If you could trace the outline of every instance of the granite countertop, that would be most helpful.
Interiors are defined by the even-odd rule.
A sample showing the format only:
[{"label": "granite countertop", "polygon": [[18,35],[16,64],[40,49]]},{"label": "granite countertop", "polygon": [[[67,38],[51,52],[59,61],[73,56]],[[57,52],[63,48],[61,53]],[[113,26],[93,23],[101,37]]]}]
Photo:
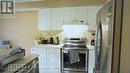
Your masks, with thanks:
[{"label": "granite countertop", "polygon": [[[55,45],[51,44],[42,44],[40,45],[36,45],[32,47],[35,48],[57,48],[58,49],[59,48],[60,49],[64,44]],[[92,45],[86,45],[89,50],[94,50],[94,46]]]},{"label": "granite countertop", "polygon": [[38,45],[32,46],[36,48],[41,47],[39,48],[43,47],[46,48],[44,47],[49,48],[60,48],[64,45],[62,44],[57,45],[53,44],[42,44]]},{"label": "granite countertop", "polygon": [[[22,68],[23,65],[24,66],[39,56],[37,55],[29,55],[27,56],[26,56],[21,59],[19,59],[14,62],[10,64],[6,67],[5,66],[4,71],[0,71],[0,73],[13,73],[20,69],[21,68]],[[17,68],[12,68],[11,65],[22,65],[21,67],[20,66]]]}]

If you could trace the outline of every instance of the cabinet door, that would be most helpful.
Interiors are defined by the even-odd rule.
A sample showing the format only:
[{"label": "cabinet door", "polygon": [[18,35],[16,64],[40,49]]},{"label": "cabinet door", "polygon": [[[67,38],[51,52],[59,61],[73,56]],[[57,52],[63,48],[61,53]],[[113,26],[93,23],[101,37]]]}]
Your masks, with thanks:
[{"label": "cabinet door", "polygon": [[50,21],[49,16],[49,9],[39,9],[38,12],[38,18],[39,30],[50,30],[50,22],[49,19]]},{"label": "cabinet door", "polygon": [[39,53],[39,67],[40,73],[42,73],[46,72],[46,49],[42,48],[38,48],[37,52]]},{"label": "cabinet door", "polygon": [[39,72],[41,73],[45,73],[46,71],[46,49],[42,48],[35,47],[31,48],[31,53],[34,54],[38,54],[39,55],[38,59],[39,57]]},{"label": "cabinet door", "polygon": [[49,11],[49,19],[50,23],[48,24],[52,27],[49,29],[54,30],[61,30],[62,28],[62,19],[61,8],[50,8]]},{"label": "cabinet door", "polygon": [[50,48],[48,48],[47,51],[47,60],[46,58],[47,64],[47,72],[59,72],[60,70],[60,49]]},{"label": "cabinet door", "polygon": [[77,23],[78,24],[79,23],[80,25],[80,21],[87,21],[87,7],[71,7],[67,8],[63,8],[62,11],[62,18],[63,16],[62,20],[63,18],[63,23],[66,24]]},{"label": "cabinet door", "polygon": [[69,23],[74,20],[74,8],[73,7],[69,7],[67,8],[62,8],[62,15],[63,19],[62,17],[63,24],[65,24]]},{"label": "cabinet door", "polygon": [[75,7],[74,10],[74,20],[76,20],[80,22],[81,21],[87,21],[87,7]]}]

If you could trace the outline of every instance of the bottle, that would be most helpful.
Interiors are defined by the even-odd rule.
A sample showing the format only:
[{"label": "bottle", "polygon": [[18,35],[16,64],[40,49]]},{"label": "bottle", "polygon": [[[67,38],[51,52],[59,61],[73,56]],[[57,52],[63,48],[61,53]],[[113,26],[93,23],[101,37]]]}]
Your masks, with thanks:
[{"label": "bottle", "polygon": [[95,43],[95,33],[92,33],[92,36],[91,45],[93,45],[94,47]]},{"label": "bottle", "polygon": [[55,44],[58,45],[59,43],[59,37],[56,37]]},{"label": "bottle", "polygon": [[54,44],[53,37],[50,37],[50,44]]}]

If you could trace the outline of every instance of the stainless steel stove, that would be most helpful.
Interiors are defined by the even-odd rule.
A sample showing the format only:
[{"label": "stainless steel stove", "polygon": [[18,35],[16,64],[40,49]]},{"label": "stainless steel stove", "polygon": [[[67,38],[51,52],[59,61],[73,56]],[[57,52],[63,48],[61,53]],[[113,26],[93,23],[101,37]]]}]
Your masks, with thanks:
[{"label": "stainless steel stove", "polygon": [[61,68],[63,73],[88,73],[88,63],[89,51],[86,46],[87,40],[86,38],[66,38],[64,42],[64,44],[61,50],[61,55],[62,53],[61,60],[62,63],[61,64],[62,67]]}]

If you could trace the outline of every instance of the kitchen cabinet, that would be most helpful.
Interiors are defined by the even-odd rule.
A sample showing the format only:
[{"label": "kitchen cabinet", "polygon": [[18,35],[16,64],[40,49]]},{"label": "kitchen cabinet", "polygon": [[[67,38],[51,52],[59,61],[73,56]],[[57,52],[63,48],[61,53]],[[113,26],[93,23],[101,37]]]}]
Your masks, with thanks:
[{"label": "kitchen cabinet", "polygon": [[[45,45],[41,46],[33,46],[31,49],[31,53],[34,54],[38,54],[39,56],[39,69],[40,71],[38,72],[43,73],[60,73],[61,69],[61,57],[60,48],[64,45]],[[89,68],[88,66],[89,73],[93,73],[93,70],[95,62],[95,53],[94,46],[88,45],[87,46],[89,50]]]},{"label": "kitchen cabinet", "polygon": [[61,26],[62,22],[61,12],[61,8],[50,8],[46,9],[39,9],[38,12],[38,18],[39,30],[61,30],[62,28],[62,24]]},{"label": "kitchen cabinet", "polygon": [[74,11],[75,13],[74,12],[75,18],[73,19],[77,20],[82,21],[87,21],[87,15],[88,7],[75,7],[74,9],[76,10]]},{"label": "kitchen cabinet", "polygon": [[47,66],[46,64],[47,68],[47,73],[48,71],[51,72],[56,72],[60,71],[60,66],[61,68],[60,63],[60,48],[55,49],[57,48],[48,48],[46,49],[47,51],[46,50],[47,55],[46,53],[47,58],[46,56]]},{"label": "kitchen cabinet", "polygon": [[38,18],[39,30],[50,30],[50,24],[49,21],[50,23],[49,18],[49,9],[39,9],[38,12]]},{"label": "kitchen cabinet", "polygon": [[68,23],[74,19],[74,8],[70,7],[66,8],[62,8],[62,16],[63,24],[64,24]]},{"label": "kitchen cabinet", "polygon": [[67,8],[62,8],[62,19],[64,24],[69,24],[74,22],[77,23],[81,21],[86,21],[87,19],[87,7],[69,7]]},{"label": "kitchen cabinet", "polygon": [[61,68],[60,61],[60,45],[59,47],[55,47],[55,44],[53,47],[52,44],[50,48],[50,45],[46,45],[46,46],[39,47],[35,47],[31,48],[31,53],[34,54],[38,54],[39,56],[39,68],[40,66],[39,70],[41,70],[38,72],[42,73],[46,73],[50,72],[51,73],[55,72],[56,73],[60,73],[60,69],[61,71],[60,66]]},{"label": "kitchen cabinet", "polygon": [[62,30],[62,25],[64,24],[79,23],[81,22],[79,21],[85,21],[86,25],[87,23],[90,28],[96,27],[96,15],[99,10],[101,7],[102,6],[91,6],[89,7],[73,7],[57,8],[51,8],[39,9],[38,12],[38,18],[39,30]]},{"label": "kitchen cabinet", "polygon": [[62,13],[61,8],[50,8],[49,11],[49,19],[50,29],[53,30],[62,30]]},{"label": "kitchen cabinet", "polygon": [[87,8],[85,7],[68,7],[66,8],[54,8],[40,9],[38,11],[38,18],[39,30],[62,30],[62,24],[66,24],[67,22],[67,24],[70,23],[84,21],[88,20],[87,19]]},{"label": "kitchen cabinet", "polygon": [[40,73],[46,72],[46,50],[40,47],[35,47],[31,48],[31,54],[38,54],[39,55],[38,59],[39,57],[39,73]]}]

